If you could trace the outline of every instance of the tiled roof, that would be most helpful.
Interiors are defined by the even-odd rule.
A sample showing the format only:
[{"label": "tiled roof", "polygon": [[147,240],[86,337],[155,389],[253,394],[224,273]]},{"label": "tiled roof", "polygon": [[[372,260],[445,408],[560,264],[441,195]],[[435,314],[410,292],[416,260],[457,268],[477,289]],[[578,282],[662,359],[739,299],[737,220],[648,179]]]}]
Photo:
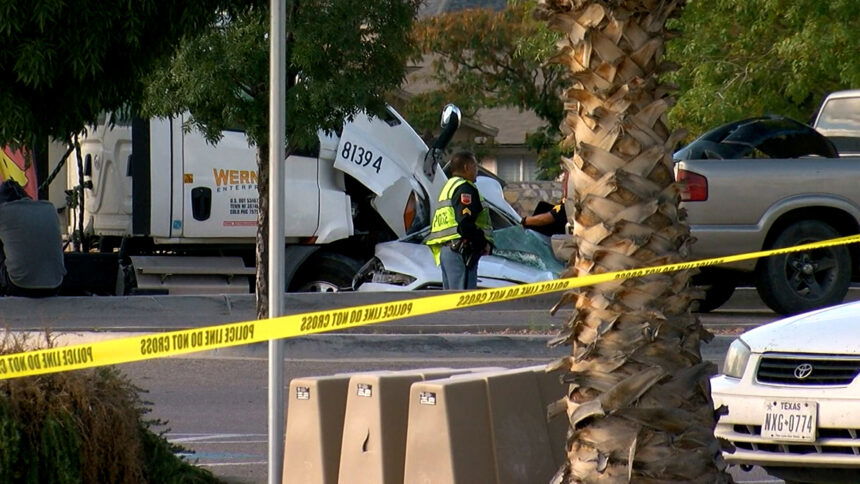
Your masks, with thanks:
[{"label": "tiled roof", "polygon": [[493,108],[478,110],[477,117],[481,123],[494,127],[498,129],[498,133],[495,137],[495,143],[501,145],[514,145],[523,144],[527,133],[534,132],[545,123],[532,111],[520,111],[516,108]]}]

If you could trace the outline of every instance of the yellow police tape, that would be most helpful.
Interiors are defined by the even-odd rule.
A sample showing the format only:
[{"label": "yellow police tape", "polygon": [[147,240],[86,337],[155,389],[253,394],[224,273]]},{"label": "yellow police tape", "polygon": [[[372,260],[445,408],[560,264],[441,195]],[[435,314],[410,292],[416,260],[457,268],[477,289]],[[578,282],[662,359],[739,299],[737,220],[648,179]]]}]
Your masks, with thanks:
[{"label": "yellow police tape", "polygon": [[787,253],[860,242],[860,234],[785,248],[636,269],[506,287],[454,293],[382,303],[284,316],[270,319],[241,322],[191,329],[120,338],[92,343],[38,350],[0,356],[0,379],[21,377],[138,361],[279,339],[332,331],[385,322],[410,317],[431,314],[458,308],[487,304],[566,290],[615,280],[716,265]]}]

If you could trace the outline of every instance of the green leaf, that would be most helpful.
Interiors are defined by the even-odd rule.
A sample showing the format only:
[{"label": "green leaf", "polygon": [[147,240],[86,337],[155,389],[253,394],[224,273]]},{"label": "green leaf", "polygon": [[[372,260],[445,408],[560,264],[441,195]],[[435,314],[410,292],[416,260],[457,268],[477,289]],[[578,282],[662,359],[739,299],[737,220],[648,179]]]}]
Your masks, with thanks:
[{"label": "green leaf", "polygon": [[813,0],[722,0],[715,2],[689,2],[681,17],[671,24],[683,34],[668,44],[667,57],[680,65],[681,69],[669,75],[667,79],[680,87],[678,102],[670,114],[671,122],[689,129],[692,137],[728,121],[770,113],[783,115],[806,121],[810,119],[825,95],[834,90],[860,87],[860,59],[855,55],[860,48],[860,3],[848,0],[821,2]]}]

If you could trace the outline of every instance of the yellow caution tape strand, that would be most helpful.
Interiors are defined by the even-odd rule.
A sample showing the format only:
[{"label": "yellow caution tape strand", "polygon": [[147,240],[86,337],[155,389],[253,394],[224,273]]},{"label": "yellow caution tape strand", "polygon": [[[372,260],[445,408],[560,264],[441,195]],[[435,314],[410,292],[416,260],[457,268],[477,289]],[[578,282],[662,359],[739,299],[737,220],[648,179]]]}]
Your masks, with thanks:
[{"label": "yellow caution tape strand", "polygon": [[0,356],[0,379],[6,379],[146,360],[279,339],[346,329],[411,317],[431,314],[459,308],[482,305],[556,292],[623,279],[716,265],[788,253],[860,242],[860,234],[790,247],[729,256],[598,274],[497,288],[443,294],[397,301],[290,315],[273,318],[144,335],[5,355]]}]

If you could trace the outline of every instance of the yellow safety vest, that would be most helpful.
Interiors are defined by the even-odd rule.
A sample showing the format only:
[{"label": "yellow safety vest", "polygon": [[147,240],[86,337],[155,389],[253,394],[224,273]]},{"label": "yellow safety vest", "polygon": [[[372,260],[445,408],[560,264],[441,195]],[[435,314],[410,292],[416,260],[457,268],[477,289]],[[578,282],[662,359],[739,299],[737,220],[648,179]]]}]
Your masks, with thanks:
[{"label": "yellow safety vest", "polygon": [[[453,192],[464,183],[468,183],[475,187],[472,182],[461,177],[453,177],[447,181],[440,193],[437,208],[434,214],[430,233],[425,241],[433,253],[436,264],[440,265],[440,257],[441,247],[444,243],[461,237],[457,230],[458,226],[452,200]],[[492,226],[483,196],[479,193],[482,209],[476,217],[476,226],[483,231],[486,239],[492,242]]]}]

